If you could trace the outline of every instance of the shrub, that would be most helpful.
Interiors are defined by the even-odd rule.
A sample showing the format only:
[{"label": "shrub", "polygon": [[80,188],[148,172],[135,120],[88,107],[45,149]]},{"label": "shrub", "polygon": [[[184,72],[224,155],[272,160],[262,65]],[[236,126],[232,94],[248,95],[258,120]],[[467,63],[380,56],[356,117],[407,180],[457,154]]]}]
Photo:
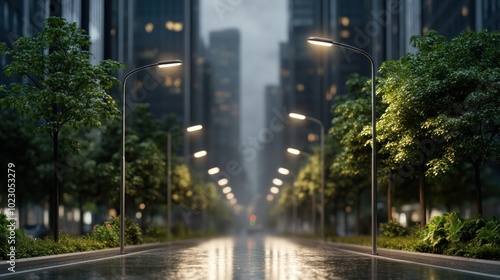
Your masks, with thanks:
[{"label": "shrub", "polygon": [[[108,247],[116,247],[120,245],[120,217],[113,217],[102,225],[98,225],[94,226],[91,236],[96,239],[104,243]],[[138,224],[132,220],[125,216],[125,245],[134,245],[142,243],[142,232]]]},{"label": "shrub", "polygon": [[476,237],[476,232],[480,229],[486,225],[486,224],[485,220],[481,217],[477,216],[479,217],[468,218],[470,219],[465,219],[462,224],[462,226],[460,230],[460,240],[463,244],[472,240]]},{"label": "shrub", "polygon": [[107,247],[116,247],[120,245],[119,241],[120,237],[120,230],[119,225],[117,229],[111,225],[109,221],[107,221],[102,225],[95,225],[93,228],[92,232],[90,234],[91,237],[101,242]]},{"label": "shrub", "polygon": [[11,223],[8,218],[5,214],[0,214],[0,260],[10,258],[6,255],[10,253],[10,247],[15,245],[16,250],[15,254],[17,259],[19,256],[19,245],[21,238],[25,235],[22,229],[14,229],[15,240],[9,239],[11,232],[8,227]]},{"label": "shrub", "polygon": [[477,230],[476,240],[479,245],[491,244],[492,245],[500,245],[500,222],[497,218],[492,220],[488,221],[485,226]]},{"label": "shrub", "polygon": [[163,241],[167,240],[170,236],[169,230],[167,228],[159,226],[159,225],[152,223],[146,229],[146,235],[154,241]]},{"label": "shrub", "polygon": [[4,214],[0,214],[0,256],[4,259],[5,259],[7,254],[8,254],[9,250],[8,238],[9,234],[8,225],[11,223],[7,220],[7,216]]},{"label": "shrub", "polygon": [[404,228],[401,224],[394,220],[392,220],[387,223],[382,223],[380,226],[380,230],[381,228],[382,235],[389,237],[400,237],[408,235],[408,232],[405,227]]},{"label": "shrub", "polygon": [[462,225],[462,221],[461,219],[456,212],[451,212],[443,215],[445,219],[444,228],[446,234],[446,238],[448,242],[456,243],[460,242],[460,238]]},{"label": "shrub", "polygon": [[[425,243],[419,245],[418,248],[424,248],[432,253],[437,253],[442,254],[448,246],[452,243],[456,244],[456,243],[460,242],[462,223],[462,221],[456,212],[449,212],[451,213],[446,213],[441,216],[436,216],[431,219],[422,232],[422,241]],[[428,247],[424,246],[424,244],[430,246]]]}]

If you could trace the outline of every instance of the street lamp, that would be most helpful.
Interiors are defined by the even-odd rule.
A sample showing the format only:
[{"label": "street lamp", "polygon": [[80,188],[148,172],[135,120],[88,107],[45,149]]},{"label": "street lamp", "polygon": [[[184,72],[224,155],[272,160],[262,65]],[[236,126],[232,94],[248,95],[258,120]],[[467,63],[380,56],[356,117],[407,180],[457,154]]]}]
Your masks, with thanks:
[{"label": "street lamp", "polygon": [[154,67],[162,68],[173,67],[182,65],[182,61],[178,60],[168,60],[170,61],[165,61],[147,65],[137,68],[125,75],[122,85],[123,89],[122,100],[122,131],[121,140],[122,150],[121,173],[120,203],[120,253],[124,255],[125,231],[125,167],[125,135],[126,107],[126,84],[127,80],[131,75],[143,70]]},{"label": "street lamp", "polygon": [[301,151],[294,148],[287,148],[287,152],[294,155],[298,155],[302,152]]},{"label": "street lamp", "polygon": [[[167,228],[170,229],[172,225],[172,210],[171,212],[172,202],[171,194],[172,188],[172,173],[171,156],[172,136],[170,130],[167,133]],[[187,128],[186,129],[187,132],[192,132],[200,130],[203,128],[202,125],[195,125]]]},{"label": "street lamp", "polygon": [[289,116],[291,118],[301,120],[309,120],[319,125],[321,130],[320,134],[321,164],[321,169],[320,173],[321,181],[321,194],[320,198],[321,202],[320,201],[321,206],[320,215],[320,230],[321,240],[325,241],[324,230],[324,204],[325,206],[324,198],[325,186],[324,188],[325,183],[324,176],[324,155],[325,151],[324,146],[324,127],[323,123],[319,120],[313,117],[303,115],[295,113],[290,113]]},{"label": "street lamp", "polygon": [[288,175],[290,172],[288,169],[280,167],[279,169],[278,167],[278,172],[283,175]]},{"label": "street lamp", "polygon": [[206,172],[210,175],[214,175],[219,173],[220,172],[220,168],[216,167],[212,167],[214,168],[211,168]]},{"label": "street lamp", "polygon": [[371,179],[371,183],[372,201],[371,199],[372,209],[372,254],[376,255],[377,216],[377,187],[376,174],[377,170],[376,161],[377,161],[376,156],[376,113],[375,106],[376,102],[375,89],[375,65],[373,59],[370,54],[358,48],[345,44],[333,41],[332,39],[316,37],[309,37],[308,40],[309,43],[323,46],[332,46],[334,45],[351,50],[361,54],[368,58],[371,64],[371,82],[372,114],[372,162]]},{"label": "street lamp", "polygon": [[205,150],[201,150],[201,151],[196,152],[192,155],[196,158],[200,158],[203,157],[207,155],[207,152]]}]

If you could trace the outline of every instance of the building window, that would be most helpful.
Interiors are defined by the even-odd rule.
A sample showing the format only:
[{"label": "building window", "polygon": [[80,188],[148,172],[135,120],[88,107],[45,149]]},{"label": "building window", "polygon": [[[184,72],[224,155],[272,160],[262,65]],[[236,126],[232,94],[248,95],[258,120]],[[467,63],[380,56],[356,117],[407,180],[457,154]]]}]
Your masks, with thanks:
[{"label": "building window", "polygon": [[349,26],[350,22],[350,19],[347,17],[341,17],[340,20],[341,25],[345,27]]},{"label": "building window", "polygon": [[183,24],[184,23],[180,22],[167,21],[165,24],[165,28],[168,30],[177,32],[181,32],[183,29]]},{"label": "building window", "polygon": [[306,87],[302,84],[301,83],[297,84],[296,88],[298,92],[303,92],[305,88]]},{"label": "building window", "polygon": [[145,26],[145,30],[147,33],[151,33],[152,32],[154,28],[154,24],[152,23],[147,23]]}]

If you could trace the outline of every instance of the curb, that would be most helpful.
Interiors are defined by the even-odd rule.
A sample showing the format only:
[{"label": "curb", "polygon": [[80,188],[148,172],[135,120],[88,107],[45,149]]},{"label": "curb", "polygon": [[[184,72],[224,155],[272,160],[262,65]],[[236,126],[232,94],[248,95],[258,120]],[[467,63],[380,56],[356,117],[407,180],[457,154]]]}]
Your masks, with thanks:
[{"label": "curb", "polygon": [[500,279],[500,261],[476,259],[458,256],[452,256],[436,254],[407,251],[393,249],[377,248],[377,254],[372,256],[372,246],[366,246],[350,244],[346,243],[326,242],[319,240],[315,240],[299,237],[295,238],[300,242],[316,242],[325,249],[329,248],[353,252],[376,258],[384,259],[389,259],[398,261],[419,263],[419,264],[447,269],[460,270],[483,274],[497,275]]},{"label": "curb", "polygon": [[[61,254],[27,258],[16,259],[15,262],[16,272],[21,272],[27,270],[41,268],[50,264],[56,263],[61,264],[68,264],[78,260],[97,260],[102,258],[126,256],[126,254],[169,247],[173,247],[191,243],[196,244],[207,239],[208,238],[198,238],[194,239],[190,239],[164,242],[151,243],[136,245],[129,245],[125,247],[125,254],[120,254],[120,248],[118,247],[114,248],[88,251]],[[6,274],[10,274],[13,273],[7,270],[11,267],[8,260],[2,260],[0,263],[0,277]]]}]

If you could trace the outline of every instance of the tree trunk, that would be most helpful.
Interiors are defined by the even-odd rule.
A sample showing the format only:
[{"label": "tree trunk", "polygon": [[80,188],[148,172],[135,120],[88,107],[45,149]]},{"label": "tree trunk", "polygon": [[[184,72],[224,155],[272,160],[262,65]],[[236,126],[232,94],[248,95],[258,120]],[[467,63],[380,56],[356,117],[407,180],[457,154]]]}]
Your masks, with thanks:
[{"label": "tree trunk", "polygon": [[480,177],[480,165],[477,161],[473,166],[474,166],[475,175],[476,195],[476,213],[478,216],[482,216],[483,215],[482,208],[482,189]]},{"label": "tree trunk", "polygon": [[58,242],[59,222],[59,189],[58,166],[58,132],[55,130],[53,133],[53,177],[54,183],[53,188],[50,195],[50,227],[53,232],[53,236],[54,242]]},{"label": "tree trunk", "polygon": [[387,214],[388,222],[389,222],[393,219],[392,214],[392,198],[393,180],[393,173],[390,169],[388,172],[388,179],[387,198]]},{"label": "tree trunk", "polygon": [[426,214],[425,193],[425,164],[422,164],[419,168],[419,190],[420,210],[420,215],[421,219],[420,220],[420,225],[425,227],[426,223]]},{"label": "tree trunk", "polygon": [[356,235],[360,235],[361,233],[361,199],[362,189],[360,189],[357,194],[356,201]]},{"label": "tree trunk", "polygon": [[78,205],[79,210],[80,214],[79,224],[80,234],[83,235],[85,234],[84,229],[83,212],[83,192],[79,192]]},{"label": "tree trunk", "polygon": [[344,233],[345,234],[343,235],[348,236],[348,213],[347,208],[348,204],[347,202],[347,198],[345,198],[344,201],[344,230],[345,228]]}]

